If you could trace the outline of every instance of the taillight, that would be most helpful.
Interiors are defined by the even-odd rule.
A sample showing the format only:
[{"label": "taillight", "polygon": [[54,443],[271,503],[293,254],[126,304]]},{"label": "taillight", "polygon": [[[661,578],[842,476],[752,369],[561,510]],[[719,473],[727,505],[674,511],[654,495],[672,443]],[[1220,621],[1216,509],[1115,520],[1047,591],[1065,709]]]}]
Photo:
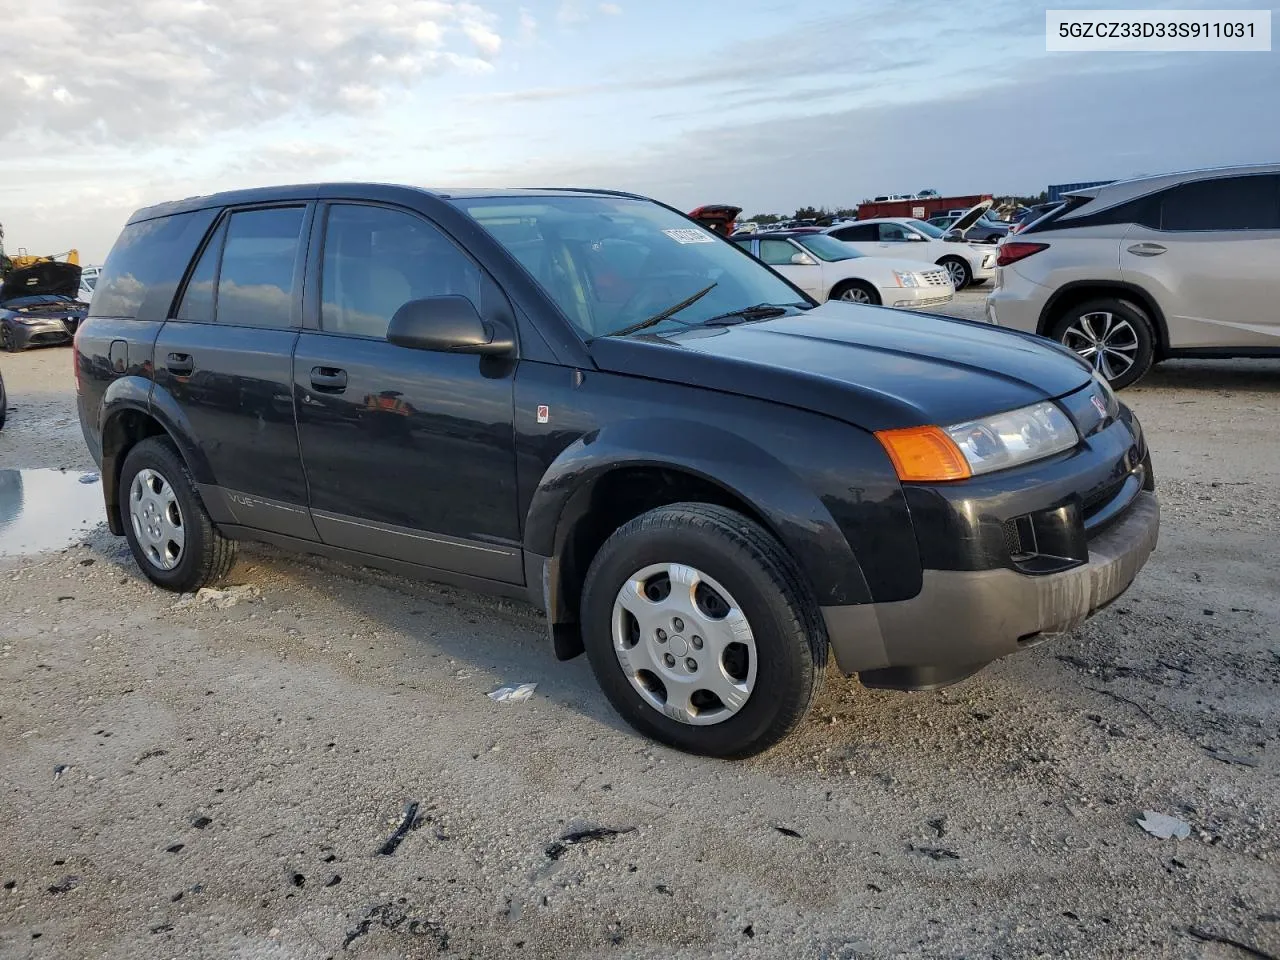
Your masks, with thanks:
[{"label": "taillight", "polygon": [[1018,241],[1007,241],[998,248],[996,266],[1006,266],[1026,258],[1048,248],[1050,244]]}]

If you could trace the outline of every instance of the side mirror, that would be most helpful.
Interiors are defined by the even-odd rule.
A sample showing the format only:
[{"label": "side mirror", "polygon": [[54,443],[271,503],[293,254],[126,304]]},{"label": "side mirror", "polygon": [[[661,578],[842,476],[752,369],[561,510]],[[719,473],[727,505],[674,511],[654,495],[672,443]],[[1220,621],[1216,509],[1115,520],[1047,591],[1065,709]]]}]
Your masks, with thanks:
[{"label": "side mirror", "polygon": [[797,252],[792,255],[790,262],[794,265],[814,265],[815,261],[811,256],[805,253]]},{"label": "side mirror", "polygon": [[446,295],[410,301],[401,306],[392,317],[387,334],[388,342],[410,349],[489,355],[507,354],[514,350],[514,340],[510,333],[483,321],[471,300],[459,295]]}]

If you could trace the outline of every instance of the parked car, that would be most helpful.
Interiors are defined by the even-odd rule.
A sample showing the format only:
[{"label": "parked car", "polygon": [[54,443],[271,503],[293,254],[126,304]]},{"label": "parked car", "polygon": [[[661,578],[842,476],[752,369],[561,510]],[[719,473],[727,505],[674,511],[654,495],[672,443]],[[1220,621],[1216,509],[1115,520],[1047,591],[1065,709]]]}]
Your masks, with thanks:
[{"label": "parked car", "polygon": [[918,191],[915,195],[915,199],[923,199],[936,198],[941,196],[940,191],[930,188]]},{"label": "parked car", "polygon": [[[936,688],[1076,624],[1126,590],[1154,547],[1160,523],[1149,456],[1140,423],[1077,356],[1039,338],[965,321],[836,302],[821,305],[738,247],[671,208],[632,194],[580,190],[448,191],[348,183],[259,189],[180,200],[134,213],[109,256],[75,350],[81,427],[101,473],[109,526],[157,586],[188,592],[226,576],[239,539],[251,539],[519,598],[543,607],[557,657],[586,653],[606,696],[635,728],[678,749],[725,757],[748,756],[784,738],[806,715],[829,659],[871,687]],[[253,384],[256,395],[291,400],[281,417],[242,408],[237,396]]]},{"label": "parked car", "polygon": [[1117,389],[1138,381],[1156,361],[1176,357],[1280,356],[1280,276],[1280,163],[1193,171],[1094,187],[1069,195],[1065,204],[1029,225],[1000,247],[997,284],[987,302],[988,317],[999,325],[1050,336],[1080,354]]},{"label": "parked car", "polygon": [[1014,223],[1010,231],[1011,235],[1019,232],[1032,223],[1062,205],[1062,201],[1057,202],[1034,205],[1023,212]]},{"label": "parked car", "polygon": [[[1008,224],[1000,223],[984,215],[964,232],[963,237],[967,242],[984,243],[994,243],[1008,235],[1010,228]],[[925,221],[930,225],[943,232],[944,238],[962,218],[955,216],[938,216]]]},{"label": "parked car", "polygon": [[954,289],[946,271],[941,268],[923,269],[920,261],[870,257],[855,252],[846,245],[825,234],[794,231],[761,238],[735,239],[738,245],[767,264],[818,302],[834,299],[857,303],[917,308],[945,303],[953,299]]},{"label": "parked car", "polygon": [[91,265],[81,267],[81,272],[78,295],[78,299],[86,304],[91,301],[93,293],[100,271],[100,266]]},{"label": "parked car", "polygon": [[729,236],[737,231],[736,219],[742,211],[740,207],[722,204],[708,204],[697,208],[689,214],[690,218],[705,228],[723,236]]},{"label": "parked car", "polygon": [[[942,231],[922,221],[906,218],[860,220],[853,224],[830,228],[826,232],[861,254],[929,261],[945,268],[956,291],[971,285],[984,283],[994,276],[996,251],[991,245],[972,244],[961,240],[946,240]],[[964,226],[963,221],[958,221],[954,228]]]},{"label": "parked car", "polygon": [[37,346],[69,343],[86,312],[88,306],[76,298],[80,281],[80,266],[60,261],[42,261],[27,267],[12,271],[0,286],[0,346],[9,353]]}]

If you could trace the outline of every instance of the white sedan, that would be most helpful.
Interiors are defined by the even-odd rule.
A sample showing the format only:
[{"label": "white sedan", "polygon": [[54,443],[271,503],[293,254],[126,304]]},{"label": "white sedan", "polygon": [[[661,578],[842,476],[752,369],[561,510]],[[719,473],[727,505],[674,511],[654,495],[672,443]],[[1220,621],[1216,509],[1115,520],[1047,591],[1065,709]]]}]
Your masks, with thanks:
[{"label": "white sedan", "polygon": [[916,308],[946,303],[953,298],[954,289],[945,268],[929,268],[917,261],[864,256],[824,233],[792,232],[737,238],[733,241],[820,302],[834,299],[857,303]]},{"label": "white sedan", "polygon": [[[931,262],[946,269],[955,288],[960,290],[971,284],[981,284],[994,277],[997,252],[996,245],[943,239],[945,232],[922,221],[909,218],[882,218],[865,220],[829,228],[825,234],[844,243],[858,253],[868,256]],[[987,207],[980,204],[951,226],[951,231],[968,226],[967,218],[976,211],[975,221]]]}]

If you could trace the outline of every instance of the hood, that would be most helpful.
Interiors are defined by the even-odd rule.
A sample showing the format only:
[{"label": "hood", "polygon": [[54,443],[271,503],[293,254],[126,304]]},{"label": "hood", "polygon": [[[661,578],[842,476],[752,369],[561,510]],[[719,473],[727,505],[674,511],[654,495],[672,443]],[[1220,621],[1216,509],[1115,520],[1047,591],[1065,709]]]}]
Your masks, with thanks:
[{"label": "hood", "polygon": [[872,431],[930,424],[948,425],[1058,397],[1079,389],[1092,379],[1089,367],[1064,347],[1038,337],[980,323],[882,308],[830,302],[799,315],[723,328],[695,328],[667,335],[597,339],[591,342],[592,359],[605,371],[706,388],[782,403],[837,418]]},{"label": "hood", "polygon": [[994,201],[990,199],[982,201],[965,212],[947,229],[947,233],[963,237],[971,227],[977,223],[992,206]]},{"label": "hood", "polygon": [[22,296],[51,295],[65,296],[75,300],[79,291],[81,266],[59,261],[43,261],[21,269],[12,271],[0,287],[0,303]]}]

